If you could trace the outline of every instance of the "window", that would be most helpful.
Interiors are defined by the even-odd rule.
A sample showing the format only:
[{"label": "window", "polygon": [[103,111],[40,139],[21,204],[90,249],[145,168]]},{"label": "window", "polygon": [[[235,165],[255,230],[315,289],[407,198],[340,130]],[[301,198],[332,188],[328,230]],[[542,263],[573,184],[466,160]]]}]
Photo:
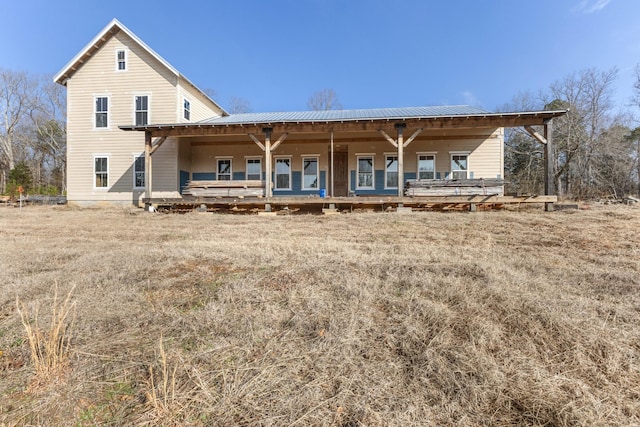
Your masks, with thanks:
[{"label": "window", "polygon": [[357,159],[357,188],[374,188],[373,161],[373,156],[359,156]]},{"label": "window", "polygon": [[385,188],[398,188],[398,155],[385,155]]},{"label": "window", "polygon": [[435,155],[425,154],[418,154],[418,180],[427,179],[435,179]]},{"label": "window", "polygon": [[303,176],[302,189],[307,190],[314,189],[318,189],[319,178],[318,157],[304,157],[303,160]]},{"label": "window", "polygon": [[275,158],[275,189],[284,190],[291,190],[291,158]]},{"label": "window", "polygon": [[95,179],[94,188],[108,188],[108,157],[94,157],[94,173]]},{"label": "window", "polygon": [[467,179],[468,175],[468,155],[464,154],[452,154],[451,159],[451,179]]},{"label": "window", "polygon": [[190,101],[185,98],[183,104],[183,116],[185,120],[190,120],[190,112],[191,114],[190,107]]},{"label": "window", "polygon": [[134,188],[145,188],[145,156],[135,156],[134,161]]},{"label": "window", "polygon": [[245,172],[246,176],[246,180],[262,180],[262,173],[261,158],[250,158],[246,160],[246,170]]},{"label": "window", "polygon": [[108,101],[109,101],[108,97],[95,97],[95,128],[108,128]]},{"label": "window", "polygon": [[117,71],[126,71],[126,50],[117,50],[116,53],[116,67]]},{"label": "window", "polygon": [[145,125],[149,124],[148,123],[148,118],[149,114],[148,107],[148,96],[135,96],[135,126]]},{"label": "window", "polygon": [[217,180],[223,180],[230,181],[232,177],[232,159],[217,159]]}]

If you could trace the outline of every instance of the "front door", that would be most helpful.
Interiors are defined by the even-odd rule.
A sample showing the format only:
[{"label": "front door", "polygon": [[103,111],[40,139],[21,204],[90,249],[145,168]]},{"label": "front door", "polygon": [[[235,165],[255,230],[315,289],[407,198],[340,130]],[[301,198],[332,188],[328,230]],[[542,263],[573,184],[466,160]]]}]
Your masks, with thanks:
[{"label": "front door", "polygon": [[[334,193],[330,196],[339,197],[343,197],[348,196],[348,152],[344,151],[337,151],[333,153],[333,163],[334,167],[333,176],[334,181],[333,184],[333,189]],[[331,174],[329,178],[329,184],[331,181]]]}]

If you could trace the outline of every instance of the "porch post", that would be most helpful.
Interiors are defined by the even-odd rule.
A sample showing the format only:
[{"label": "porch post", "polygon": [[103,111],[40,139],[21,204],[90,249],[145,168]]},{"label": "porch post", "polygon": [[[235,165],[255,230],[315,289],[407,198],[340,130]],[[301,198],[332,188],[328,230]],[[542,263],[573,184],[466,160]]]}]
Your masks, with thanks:
[{"label": "porch post", "polygon": [[331,174],[330,178],[331,180],[330,193],[330,197],[334,197],[334,138],[333,131],[331,131],[330,152],[330,166]]},{"label": "porch post", "polygon": [[[544,126],[544,138],[548,141],[544,145],[544,157],[545,195],[557,195],[555,161],[555,148],[553,138],[553,121],[551,118]],[[549,211],[553,210],[553,204],[548,202],[545,206],[545,210]]]},{"label": "porch post", "polygon": [[397,145],[398,167],[398,196],[401,197],[404,195],[404,177],[403,156],[404,158],[403,150],[404,146],[403,135],[403,131],[406,126],[406,123],[396,123],[395,126],[397,130]]},{"label": "porch post", "polygon": [[266,177],[265,182],[265,195],[268,199],[272,197],[272,181],[271,183],[272,175],[271,140],[272,128],[264,128],[262,129],[265,134],[265,144],[264,142],[265,150],[265,173]]},{"label": "porch post", "polygon": [[152,189],[152,158],[151,154],[152,144],[152,136],[151,132],[147,131],[145,133],[145,198],[148,200],[145,204],[145,208],[151,207]]}]

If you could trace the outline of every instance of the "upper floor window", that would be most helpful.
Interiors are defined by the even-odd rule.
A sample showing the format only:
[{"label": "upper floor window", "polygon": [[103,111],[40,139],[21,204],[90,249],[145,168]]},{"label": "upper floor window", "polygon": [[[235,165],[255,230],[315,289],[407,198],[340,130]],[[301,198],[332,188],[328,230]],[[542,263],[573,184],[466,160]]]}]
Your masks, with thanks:
[{"label": "upper floor window", "polygon": [[183,112],[183,116],[185,120],[190,120],[191,110],[190,105],[190,101],[186,99],[184,99]]},{"label": "upper floor window", "polygon": [[418,179],[435,179],[435,155],[429,154],[418,154]]},{"label": "upper floor window", "polygon": [[95,97],[95,128],[108,128],[108,124],[109,122],[108,118],[109,98],[107,97]]},{"label": "upper floor window", "polygon": [[126,50],[117,50],[116,53],[116,70],[119,71],[126,71],[127,67],[126,56]]},{"label": "upper floor window", "polygon": [[145,125],[149,124],[148,123],[148,117],[149,113],[148,104],[148,96],[135,96],[135,126]]}]

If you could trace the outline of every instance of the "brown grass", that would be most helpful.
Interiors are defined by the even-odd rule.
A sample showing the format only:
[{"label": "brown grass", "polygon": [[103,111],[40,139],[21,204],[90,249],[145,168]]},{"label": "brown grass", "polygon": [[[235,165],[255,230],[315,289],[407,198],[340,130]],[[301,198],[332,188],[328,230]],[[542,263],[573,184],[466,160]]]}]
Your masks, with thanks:
[{"label": "brown grass", "polygon": [[[127,209],[104,210],[30,207],[22,210],[0,207],[0,425],[293,425],[378,426],[443,425],[639,425],[640,419],[640,208],[612,207],[550,213],[538,211],[462,213],[354,214],[326,217],[302,215],[271,218],[208,214],[162,215]],[[35,390],[28,389],[34,368],[28,338],[15,306],[16,297],[28,307],[52,307],[50,284],[58,282],[61,296],[73,289],[76,312],[66,381]]]}]

